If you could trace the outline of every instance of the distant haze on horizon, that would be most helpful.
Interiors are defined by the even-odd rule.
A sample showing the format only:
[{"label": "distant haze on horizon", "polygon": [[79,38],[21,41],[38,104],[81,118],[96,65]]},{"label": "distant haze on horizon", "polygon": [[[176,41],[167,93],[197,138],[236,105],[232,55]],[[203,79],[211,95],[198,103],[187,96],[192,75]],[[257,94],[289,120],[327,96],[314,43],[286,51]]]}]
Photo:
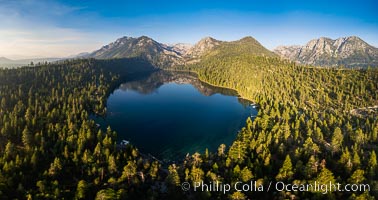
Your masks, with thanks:
[{"label": "distant haze on horizon", "polygon": [[214,3],[210,1],[194,0],[179,4],[174,1],[126,1],[42,0],[20,0],[14,1],[0,0],[0,56],[15,59],[38,57],[64,57],[84,52],[91,52],[123,36],[137,37],[145,35],[165,44],[182,43],[195,43],[204,37],[209,36],[219,40],[231,41],[240,39],[246,36],[252,36],[268,49],[272,49],[280,45],[305,45],[309,40],[321,37],[336,39],[340,37],[357,36],[371,45],[378,47],[378,13],[374,10],[378,7],[378,3],[373,0],[349,1],[301,1],[297,0],[287,1],[278,0],[234,1],[219,0]]}]

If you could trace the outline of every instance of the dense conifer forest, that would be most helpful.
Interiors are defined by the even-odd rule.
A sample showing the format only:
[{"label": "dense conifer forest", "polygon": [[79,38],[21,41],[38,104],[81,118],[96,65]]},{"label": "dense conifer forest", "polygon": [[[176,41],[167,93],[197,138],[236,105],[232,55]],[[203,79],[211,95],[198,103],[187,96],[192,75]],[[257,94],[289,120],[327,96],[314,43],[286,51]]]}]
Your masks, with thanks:
[{"label": "dense conifer forest", "polygon": [[[123,59],[106,61],[86,60],[65,61],[58,64],[50,64],[33,67],[27,67],[16,69],[0,69],[0,96],[1,100],[0,117],[0,150],[1,154],[0,163],[0,199],[89,199],[106,197],[110,199],[136,197],[140,193],[147,196],[147,188],[138,188],[138,182],[152,181],[157,175],[158,163],[149,161],[141,157],[136,149],[130,145],[121,149],[116,146],[116,134],[109,127],[106,132],[101,131],[89,117],[91,115],[103,115],[106,110],[106,98],[113,88],[118,85],[123,78],[139,73],[154,70],[149,64],[137,59]],[[141,180],[137,180],[135,176],[139,173],[143,178],[143,172],[147,175]]]},{"label": "dense conifer forest", "polygon": [[[192,181],[198,181],[204,179],[209,182],[219,181],[231,183],[241,181],[245,182],[252,179],[266,186],[272,181],[276,182],[281,181],[294,184],[321,183],[325,184],[330,182],[343,184],[354,183],[367,183],[370,187],[370,192],[329,192],[325,195],[318,192],[272,192],[268,194],[260,192],[241,193],[237,191],[227,197],[232,199],[257,198],[262,197],[282,199],[310,198],[321,199],[338,199],[342,198],[361,199],[373,199],[378,197],[377,160],[376,156],[378,140],[378,69],[362,69],[325,68],[308,66],[298,66],[293,63],[277,58],[258,56],[242,53],[233,55],[221,49],[214,55],[207,56],[199,63],[189,66],[189,69],[198,73],[200,79],[215,85],[236,89],[242,97],[256,102],[259,106],[259,115],[254,119],[247,119],[246,126],[240,131],[236,140],[230,147],[220,146],[218,154],[211,155],[209,159],[203,155],[199,162],[191,162],[183,167],[190,170],[189,176],[183,176]],[[188,69],[186,65],[177,69]]]},{"label": "dense conifer forest", "polygon": [[[246,119],[246,123],[231,146],[220,144],[217,152],[195,153],[169,166],[145,156],[132,145],[121,147],[115,143],[117,134],[109,127],[105,132],[98,128],[90,116],[106,114],[106,100],[110,92],[124,80],[136,74],[157,70],[149,64],[138,59],[98,60],[91,59],[64,61],[54,64],[45,64],[33,67],[0,70],[0,198],[5,199],[191,199],[336,199],[344,198],[357,199],[378,199],[378,168],[377,164],[378,126],[378,69],[366,69],[320,68],[309,66],[300,66],[276,57],[259,56],[238,52],[236,46],[231,55],[221,48],[194,64],[176,67],[172,69],[195,71],[203,82],[237,90],[242,97],[254,101],[260,110],[256,117]],[[280,182],[291,184],[321,183],[360,184],[369,184],[371,191],[339,192],[282,192],[272,189],[267,193],[266,188],[270,182]],[[219,182],[233,184],[239,181],[248,183],[252,180],[265,187],[265,192],[251,191],[242,192],[232,189],[227,193],[216,191],[182,191],[181,183],[187,182],[193,185],[199,182],[210,183]]]}]

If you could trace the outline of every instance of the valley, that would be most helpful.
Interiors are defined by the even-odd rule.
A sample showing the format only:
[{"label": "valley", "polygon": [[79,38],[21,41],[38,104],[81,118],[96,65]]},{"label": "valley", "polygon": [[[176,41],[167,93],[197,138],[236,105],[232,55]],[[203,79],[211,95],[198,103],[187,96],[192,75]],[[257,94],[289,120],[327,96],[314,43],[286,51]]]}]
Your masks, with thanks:
[{"label": "valley", "polygon": [[[90,199],[102,197],[113,199],[130,199],[155,197],[159,199],[200,199],[293,198],[338,199],[342,198],[371,199],[376,197],[378,166],[376,158],[378,139],[378,113],[373,109],[368,112],[359,109],[373,107],[378,104],[378,71],[376,67],[352,69],[348,68],[317,67],[302,65],[280,57],[267,49],[250,36],[231,42],[223,42],[207,37],[186,51],[172,53],[170,49],[147,37],[134,38],[124,37],[92,54],[93,58],[73,59],[30,67],[0,70],[0,95],[1,99],[0,114],[1,131],[0,194],[8,199],[30,197],[45,199],[66,198]],[[224,141],[224,136],[218,135],[230,121],[221,109],[232,109],[231,105],[221,100],[211,121],[220,130],[200,128],[199,134],[213,137],[183,156],[187,151],[181,152],[176,161],[167,166],[144,155],[143,147],[133,143],[134,138],[123,148],[117,148],[117,141],[130,139],[122,137],[123,131],[117,128],[129,123],[127,116],[116,125],[102,124],[100,129],[90,115],[105,116],[114,114],[124,108],[121,103],[127,100],[135,100],[128,109],[147,109],[147,113],[158,107],[163,110],[155,112],[164,113],[169,107],[156,105],[158,98],[144,103],[141,95],[154,95],[156,91],[169,96],[163,102],[178,103],[172,99],[179,98],[190,103],[176,107],[189,109],[195,104],[179,92],[210,98],[229,99],[238,109],[242,107],[235,97],[219,96],[218,91],[188,76],[174,75],[174,70],[194,72],[202,82],[234,90],[219,93],[237,95],[257,104],[258,110],[251,119],[249,113],[238,117],[236,125],[224,133],[231,134],[232,139]],[[299,183],[346,183],[367,184],[373,189],[369,191],[345,192],[336,191],[324,193],[312,191],[299,193],[285,191],[258,192],[233,190],[226,194],[213,191],[182,191],[182,184],[220,182],[233,184],[239,181],[246,182],[251,180],[265,186],[272,182]],[[148,146],[160,145],[159,139],[165,139],[159,131],[165,130],[154,124],[148,131],[152,135],[139,135],[142,140],[152,139]],[[148,122],[134,122],[133,133],[145,128],[147,123],[151,123],[142,111],[135,110],[129,114],[141,115],[140,119]],[[180,126],[190,126],[190,119],[207,120],[196,115],[189,118],[176,113],[175,118],[184,120]],[[137,81],[137,76],[148,73],[156,74],[139,82],[124,82],[128,79]],[[181,135],[182,143],[180,147],[193,143]],[[218,100],[201,100],[216,105]],[[113,107],[113,102],[119,102],[120,107]],[[179,139],[166,139],[174,143]],[[162,125],[166,128],[173,125]]]},{"label": "valley", "polygon": [[252,200],[378,200],[378,22],[377,1],[370,0],[348,1],[335,0],[299,1],[272,0],[256,1],[233,0],[204,1],[92,0],[0,0],[0,200],[49,200],[62,199],[85,200]]}]

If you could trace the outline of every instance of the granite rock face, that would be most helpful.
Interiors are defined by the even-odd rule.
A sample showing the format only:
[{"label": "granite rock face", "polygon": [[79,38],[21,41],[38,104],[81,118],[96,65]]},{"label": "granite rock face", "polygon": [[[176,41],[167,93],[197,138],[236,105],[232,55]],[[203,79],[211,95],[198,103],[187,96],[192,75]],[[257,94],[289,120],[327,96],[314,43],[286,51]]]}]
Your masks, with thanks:
[{"label": "granite rock face", "polygon": [[349,37],[344,37],[333,40],[329,38],[323,37],[309,41],[306,45],[302,46],[280,46],[275,49],[274,52],[284,58],[292,60],[302,64],[320,66],[338,66],[342,65],[348,67],[364,67],[371,66],[375,67],[378,66],[378,49],[370,45],[361,39],[355,36]]}]

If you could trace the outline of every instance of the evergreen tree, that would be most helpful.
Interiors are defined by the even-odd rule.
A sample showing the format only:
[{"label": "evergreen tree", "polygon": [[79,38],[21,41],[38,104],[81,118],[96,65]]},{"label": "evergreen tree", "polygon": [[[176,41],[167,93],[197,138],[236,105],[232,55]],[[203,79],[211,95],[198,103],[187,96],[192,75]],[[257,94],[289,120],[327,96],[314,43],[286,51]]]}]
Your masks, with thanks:
[{"label": "evergreen tree", "polygon": [[340,149],[342,145],[343,141],[343,135],[340,128],[338,126],[334,131],[331,142],[332,150],[334,152],[338,152]]},{"label": "evergreen tree", "polygon": [[292,168],[292,164],[291,159],[289,155],[287,155],[284,162],[282,167],[281,167],[277,176],[276,175],[276,180],[281,181],[285,180],[289,180],[293,177],[294,173]]}]

